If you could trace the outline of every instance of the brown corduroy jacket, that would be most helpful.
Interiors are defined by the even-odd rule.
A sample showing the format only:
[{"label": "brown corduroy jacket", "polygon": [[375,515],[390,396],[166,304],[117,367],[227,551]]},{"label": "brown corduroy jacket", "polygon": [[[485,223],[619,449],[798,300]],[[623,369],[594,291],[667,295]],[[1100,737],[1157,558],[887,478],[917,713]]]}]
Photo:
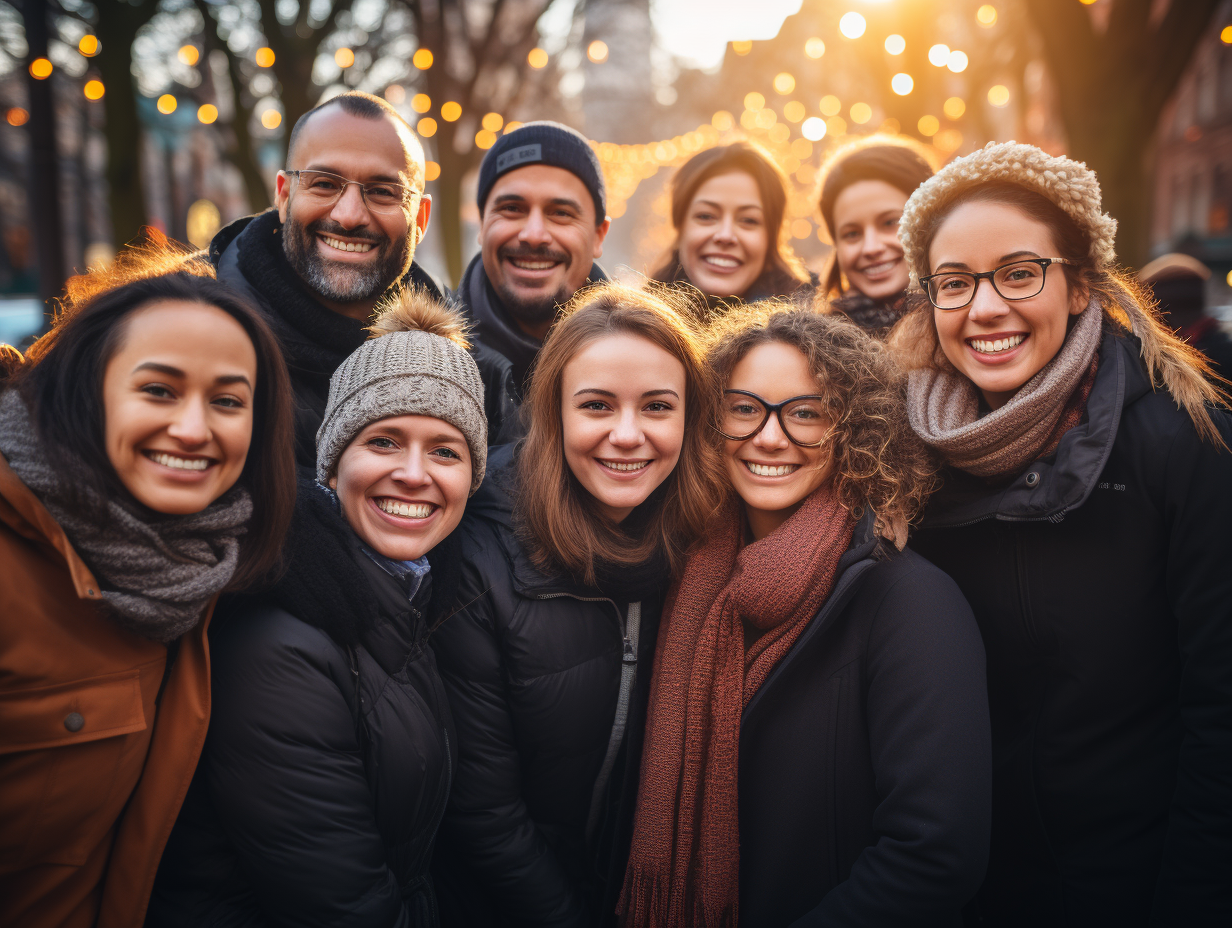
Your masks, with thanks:
[{"label": "brown corduroy jacket", "polygon": [[0,927],[43,928],[130,928],[141,925],[161,854],[193,774],[206,734],[210,701],[207,629],[213,603],[200,624],[174,645],[170,669],[168,647],[128,632],[104,616],[94,604],[100,597],[97,581],[46,509],[0,457]]}]

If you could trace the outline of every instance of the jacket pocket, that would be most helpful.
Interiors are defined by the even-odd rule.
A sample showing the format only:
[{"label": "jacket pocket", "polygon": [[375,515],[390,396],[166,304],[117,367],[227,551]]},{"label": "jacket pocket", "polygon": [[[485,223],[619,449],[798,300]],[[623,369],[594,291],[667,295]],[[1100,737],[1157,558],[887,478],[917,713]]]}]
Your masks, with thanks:
[{"label": "jacket pocket", "polygon": [[140,776],[149,740],[139,669],[53,686],[0,692],[0,871],[12,871],[38,863],[78,866],[108,836]]}]

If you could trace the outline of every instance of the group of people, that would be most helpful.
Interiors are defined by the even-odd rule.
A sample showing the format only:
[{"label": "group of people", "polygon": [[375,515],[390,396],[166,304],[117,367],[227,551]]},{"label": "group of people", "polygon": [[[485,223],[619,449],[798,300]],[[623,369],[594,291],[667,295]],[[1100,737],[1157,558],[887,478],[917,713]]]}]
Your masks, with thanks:
[{"label": "group of people", "polygon": [[835,253],[821,277],[811,277],[787,244],[785,180],[769,156],[745,141],[706,150],[681,167],[672,184],[673,247],[640,289],[608,281],[598,262],[608,227],[602,169],[585,137],[557,123],[529,123],[498,139],[478,172],[479,252],[449,294],[413,261],[430,219],[422,149],[409,125],[380,98],[348,92],[312,110],[294,126],[273,209],[223,228],[204,255],[155,246],[123,252],[109,269],[71,280],[53,332],[0,366],[0,924],[19,926],[843,926],[1227,925],[1232,916],[1232,552],[1232,422],[1221,380],[1115,261],[1115,228],[1088,168],[1024,144],[996,143],[936,170],[922,149],[892,138],[862,139],[829,159],[817,199]]}]

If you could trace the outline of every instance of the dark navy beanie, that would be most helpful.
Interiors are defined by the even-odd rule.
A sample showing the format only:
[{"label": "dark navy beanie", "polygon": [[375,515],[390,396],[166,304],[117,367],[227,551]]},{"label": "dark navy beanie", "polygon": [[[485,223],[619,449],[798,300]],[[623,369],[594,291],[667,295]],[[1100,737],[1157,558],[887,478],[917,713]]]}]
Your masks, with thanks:
[{"label": "dark navy beanie", "polygon": [[500,176],[514,169],[537,163],[564,169],[578,177],[590,192],[596,209],[597,223],[606,219],[606,198],[604,181],[599,159],[586,138],[579,132],[562,124],[550,121],[538,121],[525,124],[507,135],[501,136],[485,156],[479,171],[477,201],[481,216],[492,187]]}]

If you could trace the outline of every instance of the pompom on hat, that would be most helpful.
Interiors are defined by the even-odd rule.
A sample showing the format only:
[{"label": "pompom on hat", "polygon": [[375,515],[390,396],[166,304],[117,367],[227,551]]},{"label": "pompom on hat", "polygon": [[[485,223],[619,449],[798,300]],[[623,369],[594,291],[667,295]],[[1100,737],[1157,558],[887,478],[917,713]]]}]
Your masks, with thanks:
[{"label": "pompom on hat", "polygon": [[475,362],[466,349],[465,322],[456,310],[441,303],[422,290],[407,287],[386,301],[370,329],[372,336],[343,361],[332,375],[324,420],[317,434],[317,477],[323,484],[333,475],[343,450],[365,427],[378,420],[401,415],[421,415],[436,418],[455,426],[465,437],[472,459],[471,495],[480,486],[486,469],[487,437],[483,384]]},{"label": "pompom on hat", "polygon": [[972,188],[992,183],[1007,183],[1037,192],[1059,207],[1086,233],[1090,242],[1090,255],[1096,271],[1107,270],[1115,264],[1116,221],[1102,211],[1100,186],[1096,175],[1085,164],[1060,156],[1053,156],[1034,146],[1011,141],[1001,143],[991,142],[982,149],[951,162],[917,188],[906,204],[900,221],[899,236],[910,272],[912,286],[918,286],[919,277],[929,275],[928,258],[921,233],[939,211],[946,210]]}]

